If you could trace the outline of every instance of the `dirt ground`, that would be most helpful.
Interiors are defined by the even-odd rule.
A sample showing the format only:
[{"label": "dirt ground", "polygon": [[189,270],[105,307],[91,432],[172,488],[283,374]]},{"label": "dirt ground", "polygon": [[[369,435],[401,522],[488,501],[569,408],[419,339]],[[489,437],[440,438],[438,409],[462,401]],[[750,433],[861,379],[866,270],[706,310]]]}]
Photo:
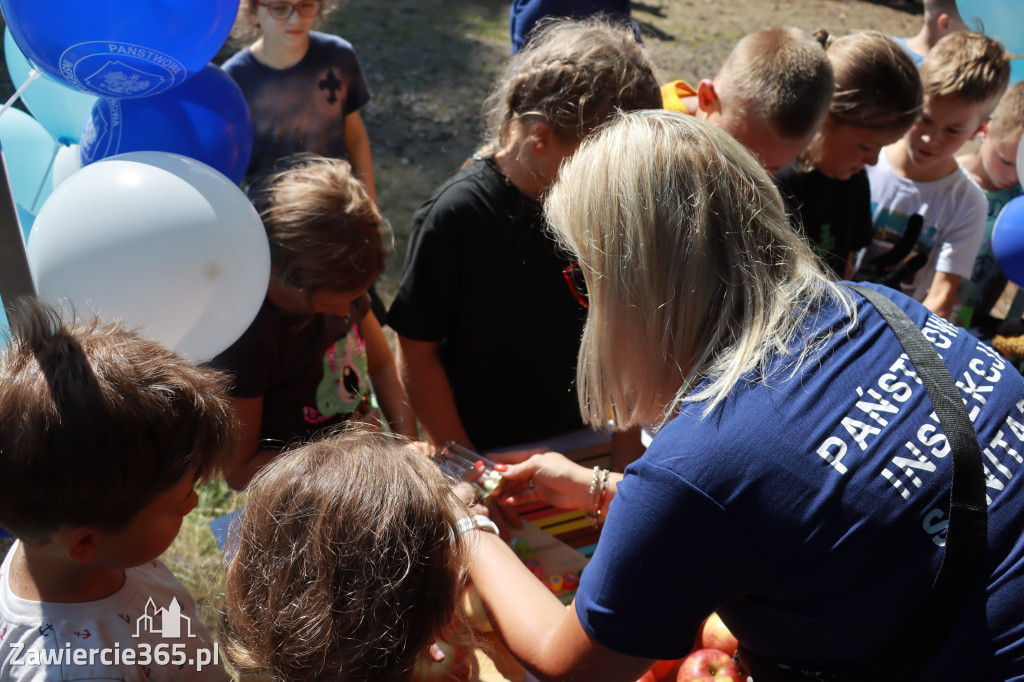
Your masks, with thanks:
[{"label": "dirt ground", "polygon": [[[479,114],[482,101],[505,65],[509,54],[508,17],[509,3],[490,0],[351,0],[329,18],[326,28],[350,40],[358,51],[373,92],[373,100],[363,111],[374,150],[377,183],[382,209],[396,232],[396,250],[380,288],[387,300],[399,275],[412,214],[440,183],[454,173],[480,142]],[[824,28],[838,35],[869,28],[893,35],[909,35],[920,29],[921,15],[917,4],[870,2],[861,0],[651,0],[632,3],[632,13],[666,81],[680,77],[692,83],[713,75],[737,40],[753,30],[770,25],[793,25],[809,30]]]},{"label": "dirt ground", "polygon": [[[379,288],[386,300],[390,300],[401,268],[413,211],[449,176],[454,173],[480,142],[480,106],[509,56],[508,2],[495,0],[343,0],[340,8],[327,17],[322,29],[350,40],[359,54],[374,97],[363,111],[374,152],[376,180],[382,209],[395,231],[395,252]],[[921,20],[918,4],[899,0],[871,2],[864,0],[649,0],[632,3],[632,13],[666,81],[680,77],[692,83],[713,75],[738,38],[758,28],[773,25],[792,25],[811,30],[823,27],[838,35],[869,28],[893,35],[908,35],[918,30]],[[0,71],[0,96],[5,101],[12,91],[5,68]],[[228,43],[215,61],[225,59],[238,45]]]}]

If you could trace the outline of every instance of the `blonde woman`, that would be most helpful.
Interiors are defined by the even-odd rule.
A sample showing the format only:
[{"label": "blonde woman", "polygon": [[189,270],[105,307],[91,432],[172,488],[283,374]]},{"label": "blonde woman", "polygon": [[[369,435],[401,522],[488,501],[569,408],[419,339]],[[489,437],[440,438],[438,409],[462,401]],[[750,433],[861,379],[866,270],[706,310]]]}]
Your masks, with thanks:
[{"label": "blonde woman", "polygon": [[[599,421],[610,408],[621,426],[665,421],[645,454],[621,475],[583,469],[553,452],[536,456],[505,471],[504,501],[516,504],[540,498],[608,520],[571,609],[565,610],[499,540],[481,532],[470,575],[505,641],[524,664],[544,680],[635,680],[658,659],[678,658],[689,651],[701,620],[715,609],[754,659],[781,676],[780,664],[828,672],[860,668],[875,659],[926,597],[942,557],[952,457],[923,386],[882,317],[858,294],[832,281],[802,239],[789,226],[778,192],[752,155],[722,131],[687,115],[650,111],[623,114],[586,141],[562,170],[545,206],[549,222],[579,263],[590,305],[578,365],[578,391],[586,420]],[[1019,615],[1024,607],[1024,563],[1021,456],[1024,446],[1024,380],[995,353],[901,294],[879,287],[924,331],[958,381],[989,466],[989,560],[973,598],[922,679],[1010,679],[1024,670],[1024,642]]]}]

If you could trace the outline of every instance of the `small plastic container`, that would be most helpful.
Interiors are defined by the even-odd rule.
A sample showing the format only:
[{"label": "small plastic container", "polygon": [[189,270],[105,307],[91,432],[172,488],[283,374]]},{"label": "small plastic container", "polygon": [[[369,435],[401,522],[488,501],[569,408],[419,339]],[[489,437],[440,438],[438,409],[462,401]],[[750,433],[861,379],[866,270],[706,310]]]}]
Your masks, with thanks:
[{"label": "small plastic container", "polygon": [[[454,441],[449,441],[438,450],[435,460],[443,470],[455,479],[471,483],[477,490],[477,498],[482,501],[488,499],[500,485],[502,478],[500,473],[495,470],[495,463],[465,446]],[[476,463],[482,464],[482,474],[480,468]]]}]

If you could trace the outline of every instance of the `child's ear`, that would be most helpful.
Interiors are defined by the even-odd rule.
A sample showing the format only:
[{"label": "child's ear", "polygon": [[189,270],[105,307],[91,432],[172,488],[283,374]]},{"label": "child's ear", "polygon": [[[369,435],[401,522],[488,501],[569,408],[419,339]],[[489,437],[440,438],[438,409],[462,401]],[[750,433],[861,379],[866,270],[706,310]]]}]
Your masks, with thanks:
[{"label": "child's ear", "polygon": [[952,32],[959,30],[963,26],[963,22],[954,17],[950,13],[940,13],[936,21],[936,26],[939,30],[940,36],[944,36]]},{"label": "child's ear", "polygon": [[550,149],[550,141],[554,134],[553,128],[545,122],[534,122],[529,127],[527,133],[527,140],[530,146],[530,149],[534,156],[543,157],[549,153]]},{"label": "child's ear", "polygon": [[64,552],[70,559],[79,563],[89,563],[96,554],[98,533],[96,528],[87,526],[78,526],[65,529],[59,532],[59,537],[63,545]]},{"label": "child's ear", "polygon": [[709,79],[702,79],[697,88],[697,98],[699,111],[703,113],[703,118],[708,118],[711,114],[721,114],[721,103],[714,82]]},{"label": "child's ear", "polygon": [[988,127],[989,123],[991,119],[990,117],[986,117],[980,124],[978,128],[971,137],[977,137],[983,142],[986,135],[987,137]]}]

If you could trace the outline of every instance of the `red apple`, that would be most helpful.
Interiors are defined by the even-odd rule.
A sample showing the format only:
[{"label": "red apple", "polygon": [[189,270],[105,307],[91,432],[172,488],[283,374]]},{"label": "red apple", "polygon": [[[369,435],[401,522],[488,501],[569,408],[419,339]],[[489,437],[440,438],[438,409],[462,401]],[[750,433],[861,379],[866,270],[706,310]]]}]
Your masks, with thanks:
[{"label": "red apple", "polygon": [[714,649],[701,649],[692,653],[683,659],[676,677],[676,682],[746,682],[746,676],[742,674],[738,666],[733,660],[732,656],[722,651]]},{"label": "red apple", "polygon": [[671,674],[674,674],[677,667],[682,659],[676,659],[672,660],[664,660],[656,662],[650,671],[654,674],[656,680],[662,680],[663,678],[674,679],[674,677],[667,677]]},{"label": "red apple", "polygon": [[717,613],[712,613],[703,623],[699,638],[700,648],[706,648],[717,649],[731,655],[736,653],[738,646],[737,638],[731,633]]}]

